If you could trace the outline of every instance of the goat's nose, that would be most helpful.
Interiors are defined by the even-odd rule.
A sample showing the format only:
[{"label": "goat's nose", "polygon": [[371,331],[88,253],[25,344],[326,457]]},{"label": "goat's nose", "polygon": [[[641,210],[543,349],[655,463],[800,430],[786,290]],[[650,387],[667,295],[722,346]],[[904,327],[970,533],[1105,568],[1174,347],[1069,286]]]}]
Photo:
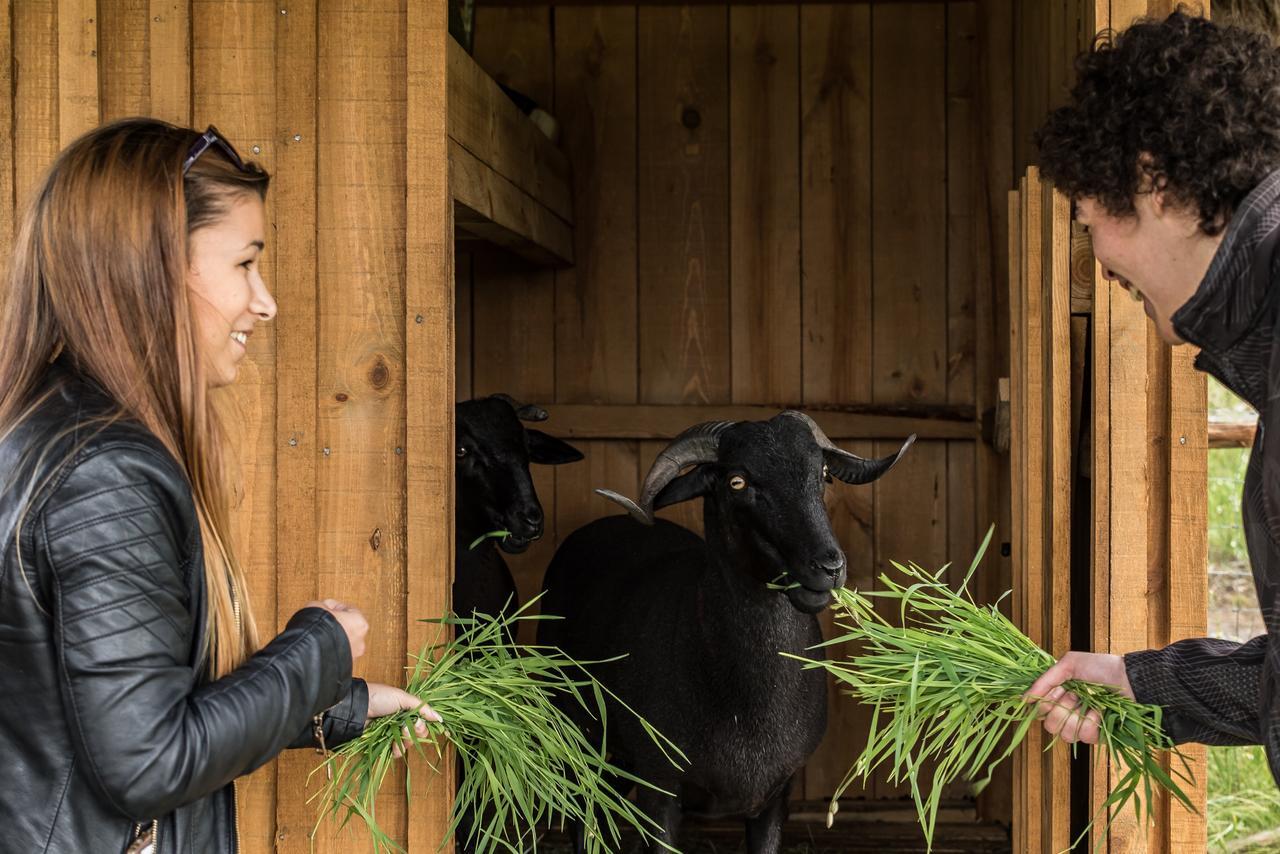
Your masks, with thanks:
[{"label": "goat's nose", "polygon": [[832,549],[813,561],[813,568],[824,573],[832,578],[837,578],[845,568],[846,562],[844,554],[838,550]]},{"label": "goat's nose", "polygon": [[519,519],[531,529],[538,529],[543,524],[544,518],[542,510],[536,507],[524,511],[519,514]]}]

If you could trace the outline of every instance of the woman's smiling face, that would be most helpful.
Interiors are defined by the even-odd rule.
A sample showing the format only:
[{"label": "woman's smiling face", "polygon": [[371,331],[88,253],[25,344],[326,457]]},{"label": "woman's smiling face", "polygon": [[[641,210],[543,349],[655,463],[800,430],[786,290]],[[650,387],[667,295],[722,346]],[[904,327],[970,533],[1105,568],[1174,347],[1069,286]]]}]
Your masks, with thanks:
[{"label": "woman's smiling face", "polygon": [[210,387],[224,386],[235,380],[240,362],[246,353],[247,341],[257,323],[269,321],[276,315],[277,306],[261,275],[259,264],[265,244],[265,208],[258,196],[242,195],[230,200],[227,213],[217,221],[190,234],[190,263],[188,279],[199,346]]}]

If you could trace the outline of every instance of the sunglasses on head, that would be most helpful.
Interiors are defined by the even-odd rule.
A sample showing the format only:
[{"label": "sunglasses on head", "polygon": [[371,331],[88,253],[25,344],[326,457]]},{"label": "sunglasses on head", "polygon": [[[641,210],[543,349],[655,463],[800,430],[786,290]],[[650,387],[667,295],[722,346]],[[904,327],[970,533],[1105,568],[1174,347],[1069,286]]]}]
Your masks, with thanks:
[{"label": "sunglasses on head", "polygon": [[185,176],[195,161],[209,149],[216,146],[221,153],[241,172],[248,171],[239,155],[231,145],[217,130],[214,126],[210,125],[206,131],[195,141],[183,162],[182,173]]}]

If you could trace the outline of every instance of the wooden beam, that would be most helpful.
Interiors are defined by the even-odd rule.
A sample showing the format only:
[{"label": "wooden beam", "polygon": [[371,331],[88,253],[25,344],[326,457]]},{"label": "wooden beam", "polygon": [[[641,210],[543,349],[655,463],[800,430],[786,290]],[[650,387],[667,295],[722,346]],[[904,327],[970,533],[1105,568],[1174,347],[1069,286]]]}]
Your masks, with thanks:
[{"label": "wooden beam", "polygon": [[[454,96],[446,46],[458,47],[447,31],[446,4],[441,0],[419,0],[409,3],[405,21],[406,75],[407,79],[405,211],[404,302],[398,327],[404,344],[404,394],[399,400],[404,428],[403,530],[405,567],[402,608],[412,616],[445,614],[450,606],[454,556],[455,362],[453,221],[448,172],[450,109]],[[454,791],[454,756],[448,750],[437,765],[411,757],[414,774],[431,782],[408,801],[407,849],[453,854],[454,842],[449,833]],[[435,630],[414,619],[405,620],[405,651],[419,651]]]},{"label": "wooden beam", "polygon": [[[543,428],[554,435],[565,439],[664,440],[673,438],[688,427],[701,422],[725,420],[734,421],[766,420],[778,414],[778,407],[745,405],[711,406],[687,405],[557,405],[550,408],[552,416]],[[807,408],[806,412],[818,423],[832,440],[867,439],[901,440],[913,433],[920,439],[979,440],[981,435],[980,424],[975,418],[943,418],[918,415],[826,410]]]},{"label": "wooden beam", "polygon": [[491,168],[454,139],[449,139],[449,186],[455,205],[456,226],[461,235],[482,239],[504,247],[536,263],[551,266],[571,266],[574,258],[572,229],[564,220],[498,172]]},{"label": "wooden beam", "polygon": [[1231,421],[1209,420],[1208,425],[1208,449],[1235,448],[1246,448],[1252,446],[1257,428],[1256,418],[1251,420]]},{"label": "wooden beam", "polygon": [[573,222],[570,164],[567,156],[516,107],[493,79],[452,39],[448,39],[448,136],[481,162],[543,205],[567,223]]}]

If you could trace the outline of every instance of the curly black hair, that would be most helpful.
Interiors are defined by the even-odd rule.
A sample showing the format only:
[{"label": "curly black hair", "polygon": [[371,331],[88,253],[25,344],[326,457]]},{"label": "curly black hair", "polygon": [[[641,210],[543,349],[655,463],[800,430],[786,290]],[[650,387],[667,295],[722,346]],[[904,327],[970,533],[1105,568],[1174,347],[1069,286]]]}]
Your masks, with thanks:
[{"label": "curly black hair", "polygon": [[1118,35],[1101,33],[1093,49],[1076,59],[1077,80],[1069,104],[1053,111],[1035,135],[1042,174],[1073,198],[1093,197],[1113,216],[1132,215],[1136,194],[1161,186],[1173,202],[1198,215],[1201,230],[1210,236],[1219,233],[1248,193],[1280,165],[1280,53],[1266,35],[1241,28],[1216,24],[1180,8],[1164,20],[1143,19]]}]

